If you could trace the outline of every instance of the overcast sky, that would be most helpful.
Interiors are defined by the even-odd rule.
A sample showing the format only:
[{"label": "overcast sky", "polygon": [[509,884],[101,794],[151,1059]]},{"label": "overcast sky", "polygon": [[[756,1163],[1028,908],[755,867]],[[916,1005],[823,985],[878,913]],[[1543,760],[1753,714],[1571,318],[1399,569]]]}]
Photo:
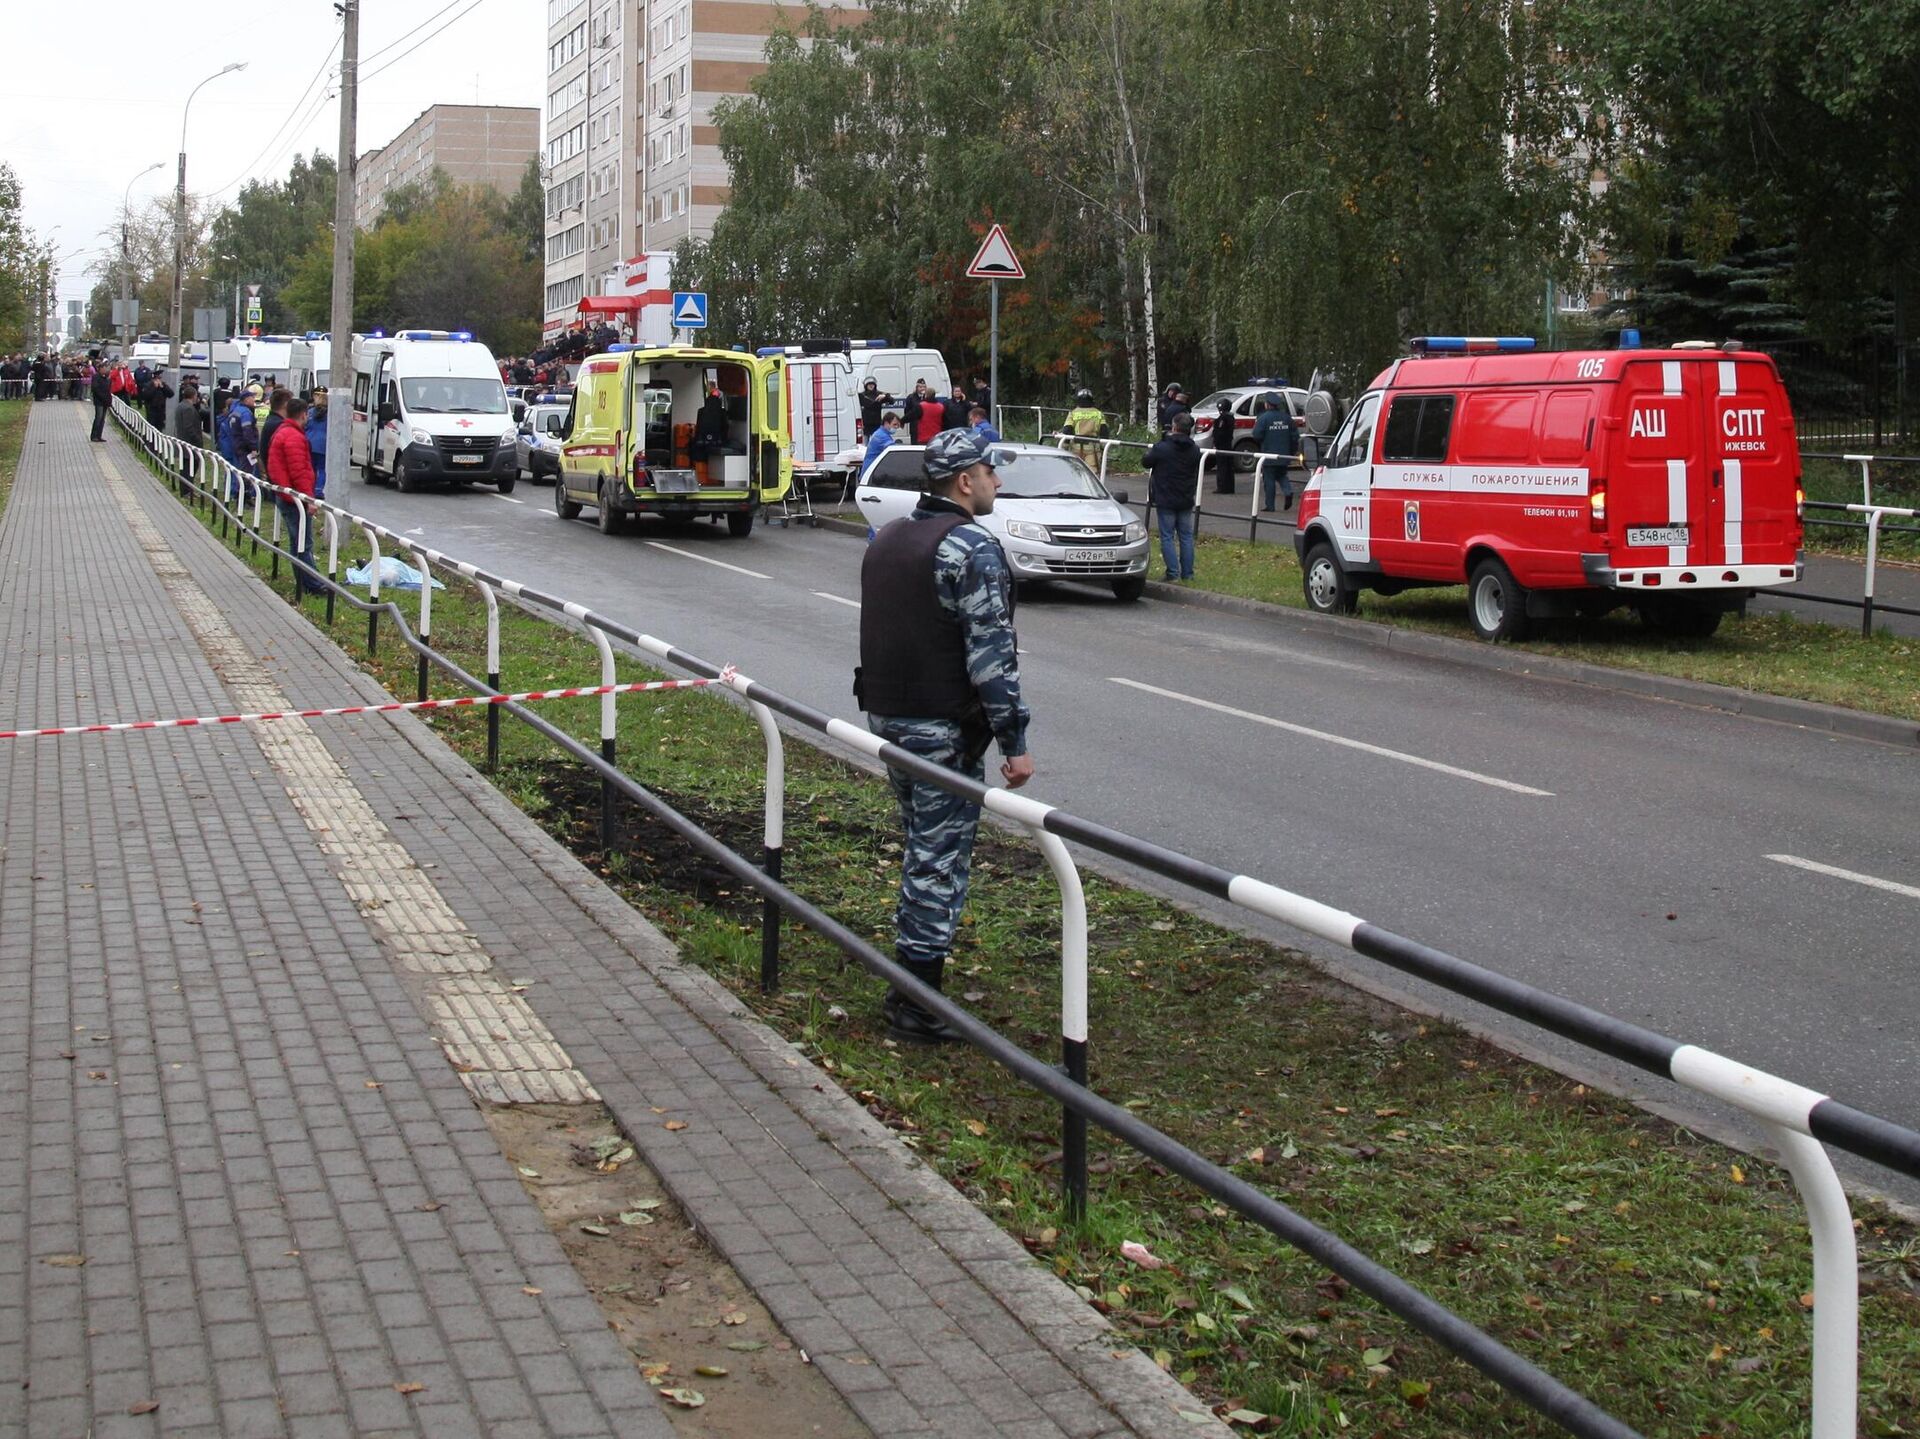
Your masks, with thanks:
[{"label": "overcast sky", "polygon": [[[59,297],[83,300],[93,284],[84,271],[116,221],[128,183],[145,164],[165,163],[133,184],[133,204],[173,189],[183,105],[195,83],[235,60],[249,68],[207,84],[193,101],[186,143],[189,190],[200,195],[217,186],[229,201],[246,178],[281,179],[294,153],[337,147],[337,53],[301,100],[341,30],[332,0],[278,0],[242,7],[177,6],[137,0],[5,0],[9,78],[0,88],[0,157],[13,166],[23,186],[24,218],[41,236],[51,235],[60,263]],[[361,0],[362,87],[358,112],[359,153],[384,145],[429,104],[439,103],[544,104],[546,5],[537,0]],[[417,33],[384,54],[377,53],[417,27]]]}]

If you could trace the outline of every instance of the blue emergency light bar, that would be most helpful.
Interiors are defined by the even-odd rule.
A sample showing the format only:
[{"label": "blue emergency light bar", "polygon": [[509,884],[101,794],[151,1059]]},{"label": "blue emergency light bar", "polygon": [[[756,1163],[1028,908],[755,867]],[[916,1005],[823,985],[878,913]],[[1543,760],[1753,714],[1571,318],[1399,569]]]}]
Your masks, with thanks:
[{"label": "blue emergency light bar", "polygon": [[383,328],[377,327],[368,332],[367,337],[373,339],[386,338],[386,333]]},{"label": "blue emergency light bar", "polygon": [[1529,336],[1474,337],[1443,336],[1415,337],[1408,342],[1415,355],[1482,353],[1528,352],[1536,349],[1536,340]]},{"label": "blue emergency light bar", "polygon": [[609,345],[604,353],[613,354],[632,352],[644,348],[640,343],[622,342]]},{"label": "blue emergency light bar", "polygon": [[1287,387],[1291,384],[1285,377],[1275,376],[1255,376],[1248,379],[1245,383],[1250,387],[1260,386],[1269,387]]}]

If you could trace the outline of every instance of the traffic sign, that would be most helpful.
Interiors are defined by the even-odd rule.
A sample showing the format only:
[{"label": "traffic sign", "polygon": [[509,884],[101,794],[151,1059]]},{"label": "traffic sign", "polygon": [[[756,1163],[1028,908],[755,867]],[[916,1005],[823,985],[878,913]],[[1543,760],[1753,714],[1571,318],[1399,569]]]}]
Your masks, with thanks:
[{"label": "traffic sign", "polygon": [[997,223],[992,226],[967,270],[968,277],[994,280],[1005,279],[1025,279],[1025,272],[1002,226]]},{"label": "traffic sign", "polygon": [[675,292],[672,297],[672,323],[675,328],[686,329],[698,329],[707,327],[708,297],[705,292]]},{"label": "traffic sign", "polygon": [[257,326],[262,323],[263,315],[261,302],[256,299],[249,299],[246,308],[246,323],[251,326]]}]

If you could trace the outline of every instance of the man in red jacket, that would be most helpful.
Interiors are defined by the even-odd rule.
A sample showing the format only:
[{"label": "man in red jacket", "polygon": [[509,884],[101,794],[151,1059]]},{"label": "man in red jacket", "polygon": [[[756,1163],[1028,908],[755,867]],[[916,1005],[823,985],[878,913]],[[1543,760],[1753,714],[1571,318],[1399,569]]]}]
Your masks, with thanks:
[{"label": "man in red jacket", "polygon": [[301,518],[315,492],[315,475],[304,426],[309,401],[294,395],[287,400],[283,422],[275,429],[264,462],[269,483],[302,498],[275,492],[274,501],[279,507],[289,549],[298,547],[296,571],[297,593],[301,596],[324,593],[324,586],[309,574],[315,570],[312,548],[312,515],[308,514],[303,537]]}]

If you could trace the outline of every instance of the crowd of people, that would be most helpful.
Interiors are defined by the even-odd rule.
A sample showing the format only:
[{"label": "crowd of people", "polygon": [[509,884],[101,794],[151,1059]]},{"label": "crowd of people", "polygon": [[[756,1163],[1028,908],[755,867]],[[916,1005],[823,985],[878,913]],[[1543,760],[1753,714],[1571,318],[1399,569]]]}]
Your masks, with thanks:
[{"label": "crowd of people", "polygon": [[519,386],[560,386],[570,383],[570,367],[580,364],[589,356],[606,352],[612,345],[630,340],[631,332],[624,326],[602,322],[578,327],[563,332],[529,355],[502,357],[499,364],[503,384]]},{"label": "crowd of people", "polygon": [[33,355],[19,354],[0,357],[0,398],[15,399],[31,396],[43,400],[59,398],[78,400],[86,397],[93,374],[94,360],[58,355]]},{"label": "crowd of people", "polygon": [[925,446],[938,435],[953,430],[971,431],[982,443],[998,443],[1003,439],[991,421],[992,395],[983,378],[974,376],[971,388],[955,382],[949,395],[939,396],[925,378],[916,381],[914,389],[903,401],[881,391],[876,380],[868,378],[859,394],[863,432],[868,438],[862,468],[892,444],[903,441]]}]

